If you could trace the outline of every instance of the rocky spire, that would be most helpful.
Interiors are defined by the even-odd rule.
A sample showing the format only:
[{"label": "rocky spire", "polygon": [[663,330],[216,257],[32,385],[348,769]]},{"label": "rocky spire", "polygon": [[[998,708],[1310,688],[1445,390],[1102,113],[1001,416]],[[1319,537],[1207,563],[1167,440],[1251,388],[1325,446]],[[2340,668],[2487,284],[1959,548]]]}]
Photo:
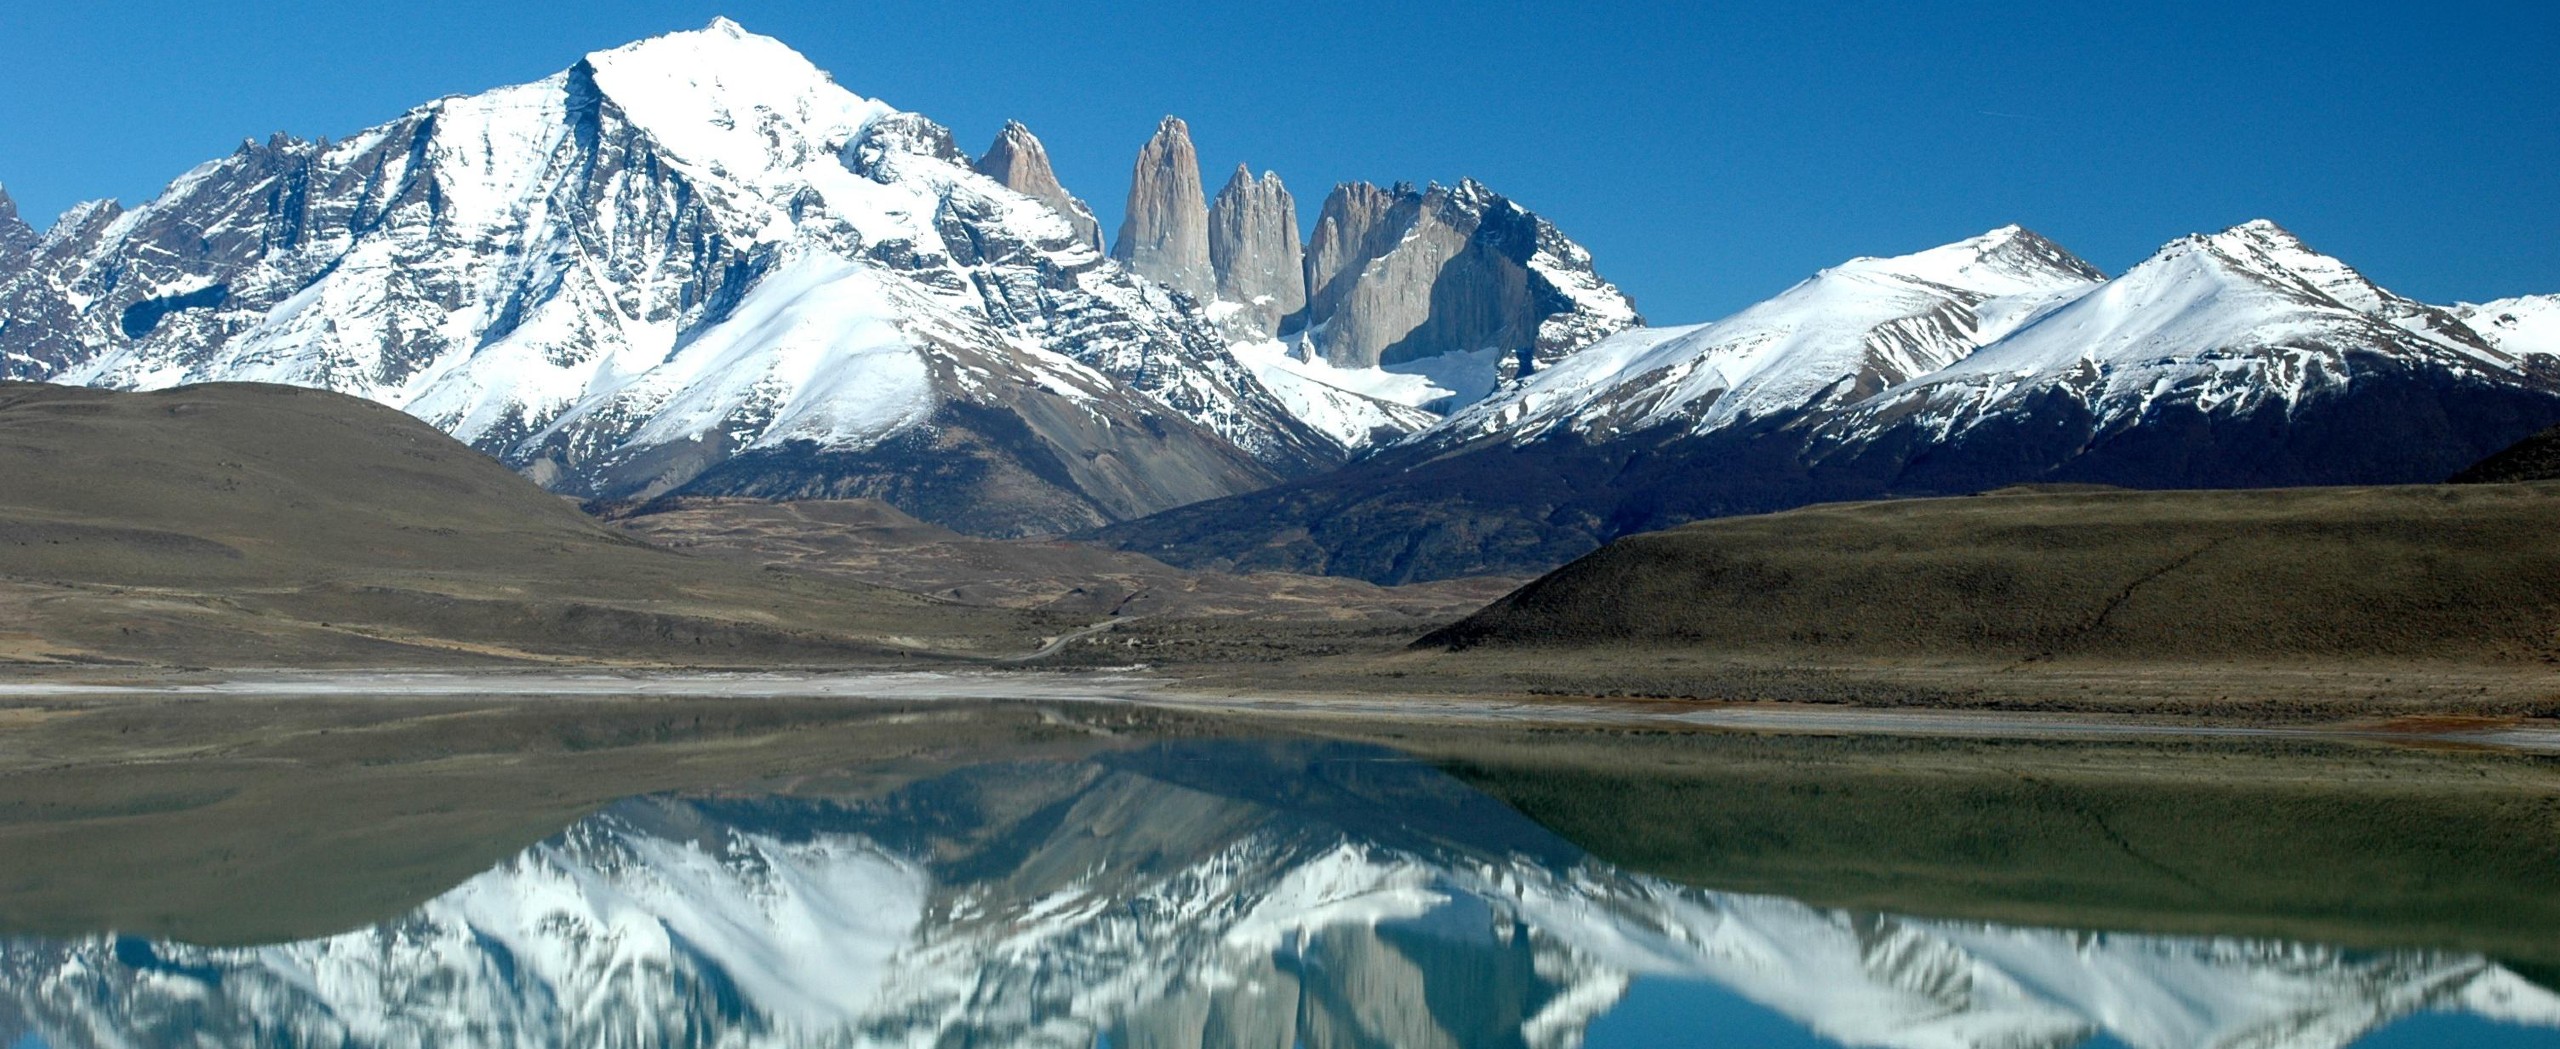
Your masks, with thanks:
[{"label": "rocky spire", "polygon": [[1208,215],[1208,253],[1216,276],[1218,297],[1246,306],[1240,317],[1263,335],[1276,334],[1284,318],[1302,311],[1306,300],[1305,275],[1294,200],[1276,173],[1267,173],[1257,181],[1246,166],[1240,164],[1213,204]]},{"label": "rocky spire", "polygon": [[32,251],[41,238],[20,216],[13,199],[9,197],[4,187],[0,187],[0,260],[10,259]]},{"label": "rocky spire", "polygon": [[1071,224],[1080,240],[1091,245],[1098,253],[1103,247],[1098,221],[1088,206],[1065,189],[1056,176],[1042,142],[1022,123],[1008,121],[985,153],[974,164],[976,170],[1016,191],[1048,204]]},{"label": "rocky spire", "polygon": [[1215,274],[1210,264],[1205,203],[1196,153],[1184,121],[1167,115],[1137,158],[1124,221],[1113,248],[1113,257],[1127,264],[1132,271],[1205,300],[1215,292]]}]

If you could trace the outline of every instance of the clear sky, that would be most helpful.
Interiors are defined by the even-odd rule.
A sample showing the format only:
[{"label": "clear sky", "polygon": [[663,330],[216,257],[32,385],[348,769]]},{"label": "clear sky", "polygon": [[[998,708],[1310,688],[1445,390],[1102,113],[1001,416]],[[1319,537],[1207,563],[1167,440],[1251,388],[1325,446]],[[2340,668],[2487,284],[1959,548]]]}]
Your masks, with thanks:
[{"label": "clear sky", "polygon": [[1164,112],[1191,121],[1212,192],[1238,161],[1281,171],[1310,217],[1333,182],[1480,179],[1560,223],[1658,324],[1713,319],[1848,256],[1914,251],[2015,220],[2043,232],[2115,273],[2175,236],[2269,216],[2402,293],[2437,301],[2560,291],[2560,3],[2522,2],[1889,3],[1332,2],[1065,3],[445,0],[420,4],[8,1],[0,15],[0,178],[35,224],[90,196],[145,200],[177,173],[271,131],[340,137],[431,98],[547,76],[586,52],[727,15],[798,47],[850,89],[949,124],[974,153],[1011,117],[1043,136],[1064,179],[1116,229],[1133,153]]}]

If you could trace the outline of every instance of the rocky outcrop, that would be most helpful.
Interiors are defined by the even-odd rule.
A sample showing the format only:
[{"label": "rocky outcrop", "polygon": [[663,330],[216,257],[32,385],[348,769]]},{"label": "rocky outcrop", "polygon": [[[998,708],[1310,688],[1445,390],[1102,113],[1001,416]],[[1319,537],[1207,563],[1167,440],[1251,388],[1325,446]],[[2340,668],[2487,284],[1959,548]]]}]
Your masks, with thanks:
[{"label": "rocky outcrop", "polygon": [[1206,301],[1215,293],[1216,279],[1210,260],[1206,208],[1196,152],[1184,121],[1168,115],[1142,150],[1135,165],[1126,213],[1111,255],[1134,272]]},{"label": "rocky outcrop", "polygon": [[985,153],[974,164],[975,169],[1017,192],[1046,203],[1072,224],[1079,238],[1099,252],[1104,249],[1098,221],[1086,203],[1069,193],[1057,178],[1042,142],[1022,123],[1008,121]]},{"label": "rocky outcrop", "polygon": [[1211,206],[1208,217],[1209,258],[1216,275],[1217,298],[1238,305],[1232,325],[1265,336],[1278,333],[1284,320],[1302,311],[1306,300],[1305,273],[1294,200],[1276,173],[1266,173],[1258,180],[1241,163]]},{"label": "rocky outcrop", "polygon": [[1607,335],[1642,323],[1629,298],[1593,272],[1588,252],[1562,235],[1552,224],[1471,179],[1452,187],[1399,185],[1390,191],[1359,183],[1340,185],[1328,199],[1307,255],[1308,338],[1315,354],[1339,368],[1371,368],[1451,354],[1495,353],[1499,380],[1515,379]]},{"label": "rocky outcrop", "polygon": [[0,265],[24,256],[33,251],[40,238],[21,218],[14,201],[6,192],[5,187],[0,187]]}]

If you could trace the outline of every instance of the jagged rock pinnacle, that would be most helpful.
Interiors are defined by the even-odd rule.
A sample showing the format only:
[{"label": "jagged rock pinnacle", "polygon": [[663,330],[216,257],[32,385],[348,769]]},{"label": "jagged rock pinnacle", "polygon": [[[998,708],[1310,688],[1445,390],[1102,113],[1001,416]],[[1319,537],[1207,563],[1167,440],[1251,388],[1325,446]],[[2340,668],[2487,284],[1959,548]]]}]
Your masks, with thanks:
[{"label": "jagged rock pinnacle", "polygon": [[1206,207],[1196,153],[1185,123],[1177,117],[1165,116],[1135,163],[1126,214],[1111,254],[1137,273],[1205,300],[1214,293],[1216,281],[1209,254]]},{"label": "jagged rock pinnacle", "polygon": [[975,169],[1014,190],[1044,202],[1070,222],[1080,240],[1100,251],[1103,247],[1098,221],[1085,203],[1068,192],[1058,180],[1042,143],[1025,125],[1009,120],[983,155],[975,163]]},{"label": "jagged rock pinnacle", "polygon": [[1208,211],[1208,249],[1220,298],[1245,305],[1243,319],[1265,336],[1278,332],[1282,319],[1302,310],[1307,300],[1302,248],[1298,232],[1294,200],[1276,173],[1267,173],[1257,181],[1246,166],[1240,165]]}]

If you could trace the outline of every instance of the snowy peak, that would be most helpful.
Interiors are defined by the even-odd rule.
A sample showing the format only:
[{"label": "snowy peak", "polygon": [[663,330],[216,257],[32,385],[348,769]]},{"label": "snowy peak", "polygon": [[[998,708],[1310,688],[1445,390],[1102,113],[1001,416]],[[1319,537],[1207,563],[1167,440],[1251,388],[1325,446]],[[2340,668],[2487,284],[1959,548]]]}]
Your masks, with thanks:
[{"label": "snowy peak", "polygon": [[[2041,442],[2030,458],[2061,456],[2051,467],[2112,484],[2388,483],[2441,476],[2438,459],[2474,459],[2506,429],[2548,413],[2556,386],[2484,340],[2453,313],[2395,295],[2274,223],[2262,220],[2176,240],[2131,270],[2048,312],[1973,355],[1825,422],[1827,444],[1908,450],[1961,441],[1994,448],[2013,440]],[[2314,418],[2358,411],[2355,394],[2368,391],[2384,402],[2409,398],[2442,406],[2388,413],[2349,424],[2368,441],[2404,428],[2398,448],[2299,456],[2289,446],[2319,447],[2331,438]],[[2233,449],[2217,453],[2155,450],[2140,437],[2163,419],[2188,419],[2196,431],[2228,426]],[[2115,458],[2100,453],[2114,444],[2147,450]],[[2242,443],[2284,442],[2281,453]],[[2354,470],[2365,459],[2394,465]]]},{"label": "snowy peak", "polygon": [[2225,267],[2237,274],[2362,313],[2377,314],[2396,298],[2339,259],[2315,251],[2294,234],[2271,221],[2259,218],[2214,234],[2188,237],[2166,247],[2153,262],[2191,255]]},{"label": "snowy peak", "polygon": [[582,72],[602,95],[619,106],[625,117],[677,157],[704,166],[719,176],[755,185],[794,170],[847,143],[868,123],[891,112],[889,106],[847,92],[795,50],[773,38],[752,34],[725,18],[701,30],[673,33],[590,54],[570,74],[574,81]]},{"label": "snowy peak", "polygon": [[2047,289],[2063,285],[2092,283],[2105,279],[2101,271],[2045,237],[2014,223],[1961,241],[1898,257],[1854,259],[1839,269],[1899,275],[1988,296]]},{"label": "snowy peak", "polygon": [[[2258,219],[2221,232],[2181,237],[2120,276],[1932,380],[1980,375],[2058,376],[2087,364],[2101,369],[2187,367],[2214,370],[2209,357],[2283,352],[2326,359],[2342,351],[2374,352],[2394,356],[2485,356],[2488,348],[2447,314],[2393,295],[2334,257],[2318,253],[2275,223]],[[2223,368],[2219,385],[2247,378]],[[2230,394],[2249,396],[2245,381]],[[2277,370],[2308,379],[2288,366]]]},{"label": "snowy peak", "polygon": [[2095,284],[2099,271],[2043,237],[2013,225],[1965,240],[1901,256],[1857,258],[1822,271],[1783,293],[1719,322],[1680,329],[1638,329],[1611,337],[1470,408],[1419,442],[1446,445],[1496,436],[1519,443],[1564,432],[1603,437],[1677,425],[1698,434],[1850,403],[1956,362]]}]

